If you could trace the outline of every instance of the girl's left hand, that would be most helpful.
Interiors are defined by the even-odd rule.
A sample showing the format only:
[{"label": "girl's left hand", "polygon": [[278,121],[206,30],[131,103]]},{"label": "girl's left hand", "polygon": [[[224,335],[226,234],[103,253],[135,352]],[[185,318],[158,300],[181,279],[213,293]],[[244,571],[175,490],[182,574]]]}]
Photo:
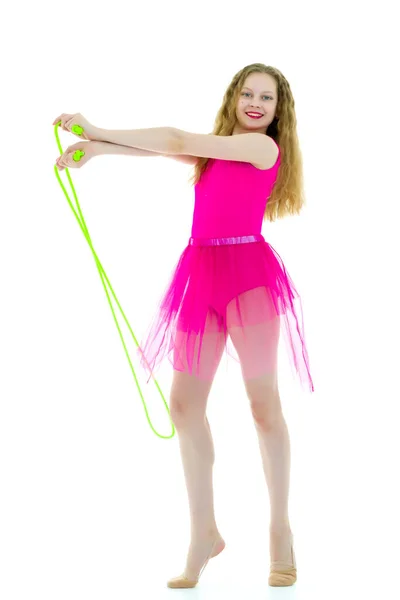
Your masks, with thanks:
[{"label": "girl's left hand", "polygon": [[[98,140],[99,134],[100,129],[93,125],[86,119],[80,113],[70,114],[63,113],[61,116],[54,120],[53,125],[61,121],[61,128],[72,133],[80,139],[84,139],[90,141],[94,141]],[[81,135],[76,134],[72,130],[72,125],[78,125],[82,127],[83,131]]]},{"label": "girl's left hand", "polygon": [[[61,171],[65,168],[80,168],[86,164],[90,159],[98,155],[98,148],[102,146],[98,142],[92,141],[84,142],[80,141],[80,142],[68,147],[65,151],[56,161],[56,166],[59,171]],[[74,161],[73,156],[77,150],[84,152],[84,156],[81,156],[80,161]]]}]

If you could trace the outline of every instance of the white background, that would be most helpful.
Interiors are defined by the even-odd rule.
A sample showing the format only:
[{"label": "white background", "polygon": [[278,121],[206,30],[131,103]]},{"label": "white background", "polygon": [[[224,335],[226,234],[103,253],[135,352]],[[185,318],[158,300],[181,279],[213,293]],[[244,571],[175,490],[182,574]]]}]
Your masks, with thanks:
[{"label": "white background", "polygon": [[[309,3],[155,2],[149,3],[20,3],[1,8],[1,258],[0,597],[5,600],[36,598],[46,599],[167,598],[178,592],[166,588],[166,580],[183,571],[189,539],[189,513],[177,438],[162,440],[151,431],[91,251],[53,171],[58,152],[52,121],[62,113],[80,112],[97,126],[113,130],[168,126],[198,133],[210,133],[224,93],[234,74],[249,63],[260,62],[278,67],[288,80],[295,98],[299,137],[303,154],[307,203],[301,215],[263,226],[263,234],[281,256],[302,297],[306,336],[316,393],[306,395],[291,379],[284,359],[280,369],[280,392],[292,444],[290,513],[298,570],[297,585],[280,591],[290,598],[359,598],[372,592],[398,594],[399,545],[398,440],[399,366],[399,244],[398,137],[397,28],[390,2]],[[102,156],[70,172],[93,244],[136,337],[140,340],[190,234],[195,192],[188,182],[193,168],[163,157]],[[217,524],[227,543],[226,550],[208,566],[196,591],[181,592],[197,598],[266,598],[279,592],[267,586],[269,567],[269,500],[254,428],[238,364],[222,362],[210,395],[208,413],[216,451],[214,474]],[[156,431],[170,435],[169,417],[154,384],[147,384],[135,358],[135,345],[119,311],[115,308]],[[172,376],[168,361],[157,379],[167,399]],[[59,129],[64,150],[78,138]],[[65,170],[60,174],[73,202]]]}]

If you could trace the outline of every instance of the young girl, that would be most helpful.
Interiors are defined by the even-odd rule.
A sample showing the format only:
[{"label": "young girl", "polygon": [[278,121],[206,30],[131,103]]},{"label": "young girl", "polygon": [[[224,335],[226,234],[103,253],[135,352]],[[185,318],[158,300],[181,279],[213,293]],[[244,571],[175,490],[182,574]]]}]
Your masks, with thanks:
[{"label": "young girl", "polygon": [[279,397],[277,356],[279,335],[283,331],[291,367],[305,390],[314,391],[304,333],[301,300],[280,256],[261,235],[262,222],[299,213],[304,203],[302,184],[302,163],[296,129],[295,104],[288,81],[276,68],[257,63],[245,67],[235,75],[226,92],[215,122],[213,135],[201,135],[175,130],[179,135],[168,138],[169,128],[128,132],[103,132],[101,140],[133,147],[132,139],[139,140],[137,155],[160,154],[195,165],[195,202],[191,237],[176,265],[153,321],[141,345],[141,364],[151,375],[167,356],[174,367],[169,409],[178,434],[188,495],[191,520],[191,542],[183,575],[169,580],[168,587],[194,587],[209,559],[218,555],[226,547],[214,515],[212,474],[214,461],[214,447],[206,412],[208,396],[224,350],[239,361],[257,432],[270,499],[270,545],[271,563],[269,584],[273,586],[293,585],[297,575],[288,510],[290,463],[290,441]]}]

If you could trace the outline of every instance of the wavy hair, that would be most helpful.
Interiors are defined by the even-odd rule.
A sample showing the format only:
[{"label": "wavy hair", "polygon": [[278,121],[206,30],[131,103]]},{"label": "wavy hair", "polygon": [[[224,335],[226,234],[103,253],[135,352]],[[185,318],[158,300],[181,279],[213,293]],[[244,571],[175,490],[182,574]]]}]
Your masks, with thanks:
[{"label": "wavy hair", "polygon": [[[220,135],[225,136],[232,135],[237,119],[236,110],[239,95],[247,77],[254,72],[270,74],[276,80],[278,98],[274,120],[268,127],[266,133],[276,141],[281,151],[281,162],[274,187],[267,201],[263,221],[268,220],[272,222],[285,216],[299,214],[305,203],[303,184],[303,162],[296,128],[297,124],[294,99],[288,82],[281,72],[276,68],[259,63],[255,63],[245,67],[234,76],[225,93],[222,104],[217,114],[211,135]],[[194,167],[194,172],[188,183],[196,185],[207,166],[209,157],[199,157]]]}]

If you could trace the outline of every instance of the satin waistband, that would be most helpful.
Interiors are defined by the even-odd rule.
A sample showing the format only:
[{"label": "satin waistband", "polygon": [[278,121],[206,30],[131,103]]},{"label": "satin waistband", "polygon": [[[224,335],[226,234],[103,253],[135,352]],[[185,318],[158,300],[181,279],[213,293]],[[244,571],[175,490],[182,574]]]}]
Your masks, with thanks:
[{"label": "satin waistband", "polygon": [[189,245],[200,246],[218,246],[234,244],[239,244],[255,242],[265,241],[263,236],[260,234],[255,235],[243,236],[236,237],[218,238],[195,238],[191,237],[189,240]]}]

